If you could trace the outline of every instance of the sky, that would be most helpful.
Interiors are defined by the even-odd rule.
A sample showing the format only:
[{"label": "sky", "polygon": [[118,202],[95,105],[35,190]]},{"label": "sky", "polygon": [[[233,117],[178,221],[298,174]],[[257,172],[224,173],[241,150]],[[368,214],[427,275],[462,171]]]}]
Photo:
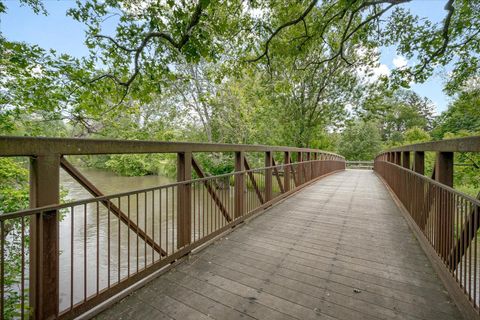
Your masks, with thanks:
[{"label": "sky", "polygon": [[[78,57],[85,56],[89,53],[84,43],[84,25],[65,15],[66,11],[76,3],[72,0],[44,0],[49,16],[35,15],[29,7],[22,6],[15,0],[6,0],[7,13],[0,16],[0,31],[9,41],[22,41],[32,44],[36,44],[43,48],[55,50],[60,53],[66,53]],[[412,89],[420,95],[428,97],[435,105],[437,115],[445,110],[450,100],[448,96],[443,93],[444,79],[438,74],[433,76],[423,84],[413,84]],[[410,8],[412,12],[435,22],[441,22],[445,15],[444,6],[445,0],[416,0],[403,6]],[[397,55],[394,47],[381,47],[380,67],[377,71],[384,74],[397,67],[408,62],[405,58]]]}]

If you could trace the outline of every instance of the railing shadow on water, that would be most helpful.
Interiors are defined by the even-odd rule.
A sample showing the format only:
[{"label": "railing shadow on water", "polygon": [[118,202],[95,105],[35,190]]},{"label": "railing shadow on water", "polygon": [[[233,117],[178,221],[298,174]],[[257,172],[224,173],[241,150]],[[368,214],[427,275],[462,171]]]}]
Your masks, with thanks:
[{"label": "railing shadow on water", "polygon": [[[340,157],[329,155],[319,159],[238,171],[224,175],[181,181],[165,185],[109,195],[96,196],[89,199],[30,209],[0,215],[0,237],[1,314],[3,318],[16,318],[41,317],[33,310],[30,278],[42,276],[40,253],[36,251],[36,246],[31,246],[31,239],[37,237],[46,219],[54,219],[58,221],[55,241],[58,249],[58,255],[55,274],[58,282],[58,297],[51,297],[56,305],[56,318],[72,318],[85,312],[175,261],[201,245],[227,231],[241,222],[321,177],[334,172],[345,169],[345,160]],[[36,232],[30,227],[33,222],[38,223]]]}]

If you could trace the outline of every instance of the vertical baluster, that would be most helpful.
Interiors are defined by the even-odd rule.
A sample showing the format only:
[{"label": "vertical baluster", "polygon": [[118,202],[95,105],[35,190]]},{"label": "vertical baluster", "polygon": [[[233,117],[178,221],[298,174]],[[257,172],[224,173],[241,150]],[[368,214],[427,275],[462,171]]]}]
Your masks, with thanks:
[{"label": "vertical baluster", "polygon": [[[176,212],[176,219],[178,220],[178,209],[177,207],[177,211],[175,211],[175,201],[174,197],[175,195],[174,188],[176,187],[172,187],[171,197],[172,215],[172,255],[175,251],[175,245],[174,247],[175,241],[175,231],[174,233],[175,227],[175,221],[174,217]],[[177,229],[177,233],[178,235],[178,231]],[[178,240],[178,236],[177,234],[177,238]]]},{"label": "vertical baluster", "polygon": [[139,193],[136,193],[136,236],[136,271],[138,274],[139,270],[139,213],[140,215],[139,206]]},{"label": "vertical baluster", "polygon": [[144,243],[144,267],[146,270],[147,266],[148,255],[147,252],[147,245],[146,236],[148,235],[147,222],[147,206],[148,208],[147,200],[147,193],[145,190],[144,195],[144,230],[145,234]]},{"label": "vertical baluster", "polygon": [[74,276],[73,278],[74,272],[74,217],[75,219],[74,212],[74,207],[71,207],[71,215],[70,242],[70,247],[71,251],[70,256],[70,286],[70,310],[72,310],[74,303]]},{"label": "vertical baluster", "polygon": [[[20,288],[21,296],[21,319],[24,319],[25,303],[25,223],[25,219],[23,215],[21,218],[21,290]],[[0,319],[3,315],[0,311]],[[3,296],[0,295],[0,299],[3,299]],[[3,249],[2,251],[2,256],[3,254]]]},{"label": "vertical baluster", "polygon": [[[152,190],[152,240],[154,244],[155,242],[155,209],[154,198],[155,200],[154,194],[154,190]],[[155,249],[153,245],[151,246],[152,252],[152,265],[155,261]]]},{"label": "vertical baluster", "polygon": [[473,243],[474,257],[474,275],[473,277],[474,285],[473,289],[474,295],[473,299],[474,303],[474,308],[478,308],[477,297],[477,244],[478,224],[478,219],[479,209],[477,205],[473,204],[475,212],[474,213],[474,223],[473,221],[474,229]]},{"label": "vertical baluster", "polygon": [[[168,202],[169,198],[168,193],[168,188],[169,190],[168,186],[165,190],[166,198],[165,196],[166,216],[166,224],[165,222],[166,228],[166,242],[165,244],[167,256],[169,255],[169,246],[168,244],[169,240],[168,233],[169,223],[169,219]],[[172,215],[172,221],[173,219],[173,213]],[[172,232],[173,234],[173,229]]]},{"label": "vertical baluster", "polygon": [[0,316],[3,320],[5,305],[4,307],[5,295],[5,287],[4,289],[5,283],[5,237],[4,224],[5,224],[3,220],[0,220],[0,255],[1,253],[0,260]]},{"label": "vertical baluster", "polygon": [[97,200],[96,205],[96,295],[98,295],[100,290],[99,277],[99,251],[100,250],[99,243],[99,230],[100,226],[99,219],[99,203]]},{"label": "vertical baluster", "polygon": [[107,284],[108,288],[110,288],[111,282],[111,221],[110,217],[111,209],[110,207],[112,202],[108,201],[107,210],[107,255],[108,259],[107,266],[107,279],[108,283]]},{"label": "vertical baluster", "polygon": [[[117,256],[118,254],[117,261],[117,282],[120,282],[121,276],[120,274],[121,270],[121,259],[120,261],[121,255],[121,222],[120,215],[117,215],[118,226],[117,229]],[[118,202],[118,206],[120,213],[121,211],[121,202],[120,197],[117,198]]]},{"label": "vertical baluster", "polygon": [[130,212],[131,206],[131,202],[130,197],[131,197],[130,193],[127,197],[127,207],[128,205],[127,212],[128,223],[127,228],[127,278],[131,277],[130,276],[130,258],[131,260],[130,254],[131,256],[130,249],[131,245],[130,243],[131,223],[131,217]]},{"label": "vertical baluster", "polygon": [[84,228],[84,244],[83,242],[84,248],[84,302],[86,302],[87,298],[87,205],[85,202],[84,207],[84,222],[83,220]]},{"label": "vertical baluster", "polygon": [[[159,193],[159,207],[158,205],[159,211],[159,245],[162,251],[163,246],[162,245],[162,188],[160,188],[158,189]],[[160,252],[159,257],[160,261],[162,258],[162,252]]]}]

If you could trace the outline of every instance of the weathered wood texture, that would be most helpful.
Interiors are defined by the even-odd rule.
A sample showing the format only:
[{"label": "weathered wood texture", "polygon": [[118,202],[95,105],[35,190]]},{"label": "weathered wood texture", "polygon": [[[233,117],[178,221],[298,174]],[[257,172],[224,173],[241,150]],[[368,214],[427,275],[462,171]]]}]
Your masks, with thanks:
[{"label": "weathered wood texture", "polygon": [[434,272],[428,260],[387,191],[372,171],[348,170],[325,178],[295,195],[196,254],[173,270],[156,279],[98,316],[101,319],[320,319],[460,319],[460,314]]}]

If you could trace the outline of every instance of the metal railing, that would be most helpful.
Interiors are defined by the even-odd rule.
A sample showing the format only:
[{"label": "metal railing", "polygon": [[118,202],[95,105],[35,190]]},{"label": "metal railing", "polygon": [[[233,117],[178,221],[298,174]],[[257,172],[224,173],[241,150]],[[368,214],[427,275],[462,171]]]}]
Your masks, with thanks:
[{"label": "metal railing", "polygon": [[[480,226],[480,200],[453,189],[454,152],[480,152],[480,137],[469,137],[400,147],[380,154],[375,160],[374,169],[389,187],[408,214],[420,242],[425,244],[427,254],[432,260],[433,264],[441,266],[437,271],[457,304],[464,315],[469,318],[477,318],[480,311],[480,257],[478,241],[478,234]],[[436,158],[433,170],[433,178],[424,176],[425,158],[425,152],[436,151]],[[410,151],[414,154],[411,162]]]},{"label": "metal railing", "polygon": [[[38,187],[39,179],[46,178],[38,168],[53,168],[52,175],[62,167],[94,195],[91,199],[51,205],[0,215],[0,318],[72,318],[83,313],[185,255],[194,249],[319,178],[328,174],[345,169],[345,159],[333,154],[296,149],[298,162],[292,163],[287,147],[285,153],[285,163],[275,165],[269,146],[265,150],[266,167],[250,169],[243,152],[236,152],[235,161],[236,172],[207,178],[189,151],[178,152],[177,171],[178,182],[166,185],[105,196],[60,155],[54,166],[50,164],[32,163],[31,167],[33,203],[38,203],[38,197],[48,197]],[[195,170],[200,178],[191,181],[191,169]],[[38,155],[32,162],[38,161],[43,155]],[[185,145],[189,148],[199,147],[194,145]],[[26,151],[15,151],[15,155],[22,153]],[[223,145],[226,149],[236,147]],[[15,310],[7,308],[15,305]]]}]

